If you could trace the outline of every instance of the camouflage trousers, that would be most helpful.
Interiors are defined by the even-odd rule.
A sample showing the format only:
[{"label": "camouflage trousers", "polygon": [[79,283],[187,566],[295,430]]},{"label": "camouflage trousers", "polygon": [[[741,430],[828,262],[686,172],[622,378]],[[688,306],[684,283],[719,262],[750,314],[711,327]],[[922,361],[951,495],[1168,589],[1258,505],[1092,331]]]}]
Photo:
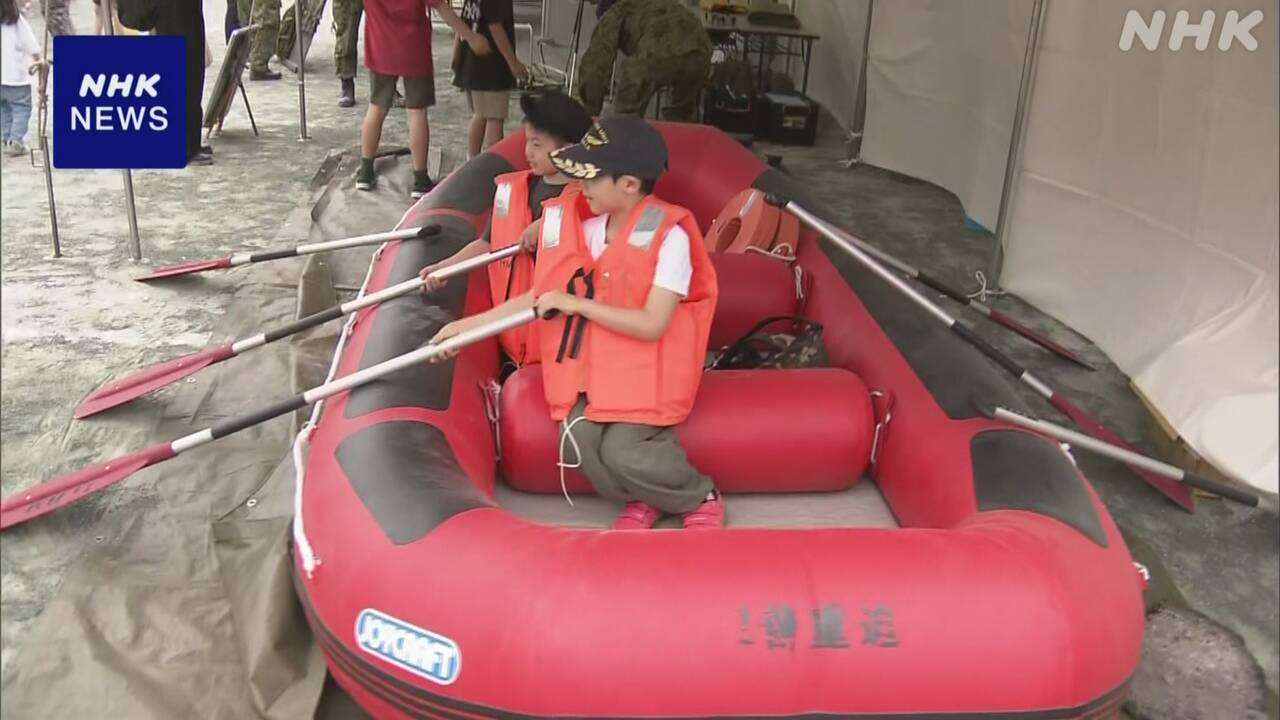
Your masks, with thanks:
[{"label": "camouflage trousers", "polygon": [[710,73],[710,54],[701,50],[674,57],[628,57],[620,61],[614,79],[612,105],[614,113],[641,116],[655,94],[661,87],[667,90],[661,106],[661,119],[691,122],[696,120],[698,96]]},{"label": "camouflage trousers", "polygon": [[250,52],[249,65],[251,70],[263,71],[268,69],[268,62],[276,49],[280,25],[280,0],[236,0],[239,19],[242,27],[255,23],[260,25]]},{"label": "camouflage trousers", "polygon": [[[275,53],[281,59],[288,58],[294,50],[296,26],[294,16],[297,2],[286,8],[282,16]],[[302,31],[307,40],[305,47],[308,51],[324,10],[325,0],[299,0],[303,3]]]},{"label": "camouflage trousers", "polygon": [[355,78],[358,64],[358,47],[359,27],[363,10],[363,0],[334,0],[333,11],[333,27],[335,38],[334,60],[336,75],[341,78]]},{"label": "camouflage trousers", "polygon": [[[52,36],[76,34],[71,20],[68,5],[69,0],[41,0],[41,11],[48,29]],[[17,4],[21,7],[21,3]]]}]

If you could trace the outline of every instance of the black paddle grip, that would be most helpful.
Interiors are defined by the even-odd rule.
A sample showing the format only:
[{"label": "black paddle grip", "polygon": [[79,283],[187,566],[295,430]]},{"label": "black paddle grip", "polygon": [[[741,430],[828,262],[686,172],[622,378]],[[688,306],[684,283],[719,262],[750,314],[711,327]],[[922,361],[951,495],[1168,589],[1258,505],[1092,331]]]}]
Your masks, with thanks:
[{"label": "black paddle grip", "polygon": [[441,228],[438,224],[424,225],[415,236],[418,238],[424,238],[439,235],[441,232]]},{"label": "black paddle grip", "polygon": [[779,193],[766,193],[764,197],[766,203],[773,206],[785,208],[785,206],[789,204],[790,199]]},{"label": "black paddle grip", "polygon": [[969,304],[970,300],[967,296],[936,278],[921,270],[917,270],[915,279],[925,285],[939,292],[957,302],[963,305]]},{"label": "black paddle grip", "polygon": [[268,343],[338,318],[343,316],[342,306],[334,306],[325,310],[299,319],[264,333],[265,339]]},{"label": "black paddle grip", "polygon": [[250,255],[250,262],[260,262],[293,257],[297,256],[297,248],[291,248],[289,249],[254,253]]},{"label": "black paddle grip", "polygon": [[1231,499],[1251,507],[1256,507],[1259,503],[1258,495],[1245,489],[1188,472],[1184,472],[1184,482],[1188,485],[1227,498]]},{"label": "black paddle grip", "polygon": [[961,322],[957,321],[951,325],[952,331],[970,343],[990,359],[1014,375],[1019,378],[1025,373],[1025,369],[979,336]]},{"label": "black paddle grip", "polygon": [[253,413],[216,424],[211,428],[212,437],[216,439],[227,436],[270,419],[307,406],[308,404],[303,394],[299,394],[263,408]]}]

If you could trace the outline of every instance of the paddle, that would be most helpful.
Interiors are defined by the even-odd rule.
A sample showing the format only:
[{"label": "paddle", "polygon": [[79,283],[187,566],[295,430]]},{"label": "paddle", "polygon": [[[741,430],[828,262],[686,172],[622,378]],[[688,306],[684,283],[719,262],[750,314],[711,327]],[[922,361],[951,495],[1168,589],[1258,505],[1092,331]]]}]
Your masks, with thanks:
[{"label": "paddle", "polygon": [[144,282],[187,275],[248,264],[288,258],[392,241],[430,237],[440,233],[439,225],[427,225],[421,227],[407,228],[380,233],[352,237],[330,241],[298,245],[287,249],[249,253],[237,253],[220,258],[187,262],[155,269],[149,274],[135,278],[136,281]]},{"label": "paddle", "polygon": [[[1064,398],[1045,383],[976,334],[883,266],[856,245],[845,240],[836,230],[798,204],[775,195],[767,195],[766,201],[785,208],[874,273],[903,293],[945,325],[953,332],[1034,390],[1088,433],[1106,442],[1131,450],[1131,446],[1118,435],[1083,410]],[[1189,512],[1194,512],[1194,500],[1188,487],[1148,470],[1131,466],[1132,471]]]},{"label": "paddle", "polygon": [[978,408],[986,417],[1019,426],[1055,439],[1075,445],[1134,467],[1138,467],[1217,495],[1234,500],[1250,507],[1258,507],[1261,497],[1246,489],[1227,484],[1195,474],[1138,453],[1043,420],[1027,417],[1002,407],[979,404]]},{"label": "paddle", "polygon": [[[209,366],[364,308],[418,291],[426,281],[416,277],[382,290],[302,318],[277,328],[235,341],[222,344],[145,368],[104,384],[85,397],[74,411],[74,418],[84,418],[120,405],[191,375]],[[448,278],[520,253],[522,246],[517,244],[467,259],[431,273],[430,278]]]},{"label": "paddle", "polygon": [[988,319],[1012,331],[1050,351],[1091,371],[1097,369],[1066,348],[1006,315],[948,285],[941,280],[838,228],[831,228],[846,240],[881,262],[894,268],[903,274],[945,295],[958,303],[971,307]]},{"label": "paddle", "polygon": [[435,345],[430,344],[319,386],[246,415],[229,419],[199,431],[168,442],[157,443],[148,447],[39,484],[0,500],[0,529],[5,529],[60,508],[90,493],[116,483],[143,468],[162,462],[186,451],[372,381],[425,360],[439,353],[453,351],[536,319],[536,311],[532,308],[464,332]]}]

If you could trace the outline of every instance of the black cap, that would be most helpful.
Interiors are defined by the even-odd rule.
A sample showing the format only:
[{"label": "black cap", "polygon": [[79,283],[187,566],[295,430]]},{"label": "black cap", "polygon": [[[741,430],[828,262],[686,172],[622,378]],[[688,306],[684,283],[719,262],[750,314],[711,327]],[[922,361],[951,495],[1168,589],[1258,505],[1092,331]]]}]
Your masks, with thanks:
[{"label": "black cap", "polygon": [[667,150],[661,135],[648,123],[642,119],[630,116],[616,116],[599,120],[590,129],[579,144],[562,148],[550,154],[554,166],[564,174],[577,179],[590,179],[600,174],[616,176],[629,175],[645,180],[656,180],[667,167]]},{"label": "black cap", "polygon": [[566,142],[573,143],[580,141],[592,125],[592,116],[580,103],[562,92],[551,90],[521,94],[519,103],[525,120],[537,130],[550,134]]}]

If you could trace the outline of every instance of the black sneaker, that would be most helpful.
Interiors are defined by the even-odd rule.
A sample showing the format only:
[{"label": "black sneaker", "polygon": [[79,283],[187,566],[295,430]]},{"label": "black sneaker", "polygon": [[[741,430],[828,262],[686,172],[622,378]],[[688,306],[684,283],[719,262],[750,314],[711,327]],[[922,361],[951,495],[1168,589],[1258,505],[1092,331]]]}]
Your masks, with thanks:
[{"label": "black sneaker", "polygon": [[395,90],[393,96],[393,100],[392,105],[396,108],[405,108],[405,103],[403,95],[397,90]]},{"label": "black sneaker", "polygon": [[250,81],[269,81],[280,80],[282,77],[281,73],[273,71],[269,69],[254,69],[250,71]]},{"label": "black sneaker", "polygon": [[214,161],[213,158],[212,153],[207,153],[203,149],[188,159],[187,165],[194,165],[205,166],[212,165]]},{"label": "black sneaker", "polygon": [[434,188],[435,184],[426,170],[420,171],[415,170],[414,175],[413,188],[411,192],[411,197],[416,199],[425,196]]},{"label": "black sneaker", "polygon": [[338,102],[338,106],[346,108],[355,106],[355,96],[354,79],[344,77],[341,81],[341,93]]},{"label": "black sneaker", "polygon": [[372,189],[376,183],[376,173],[374,169],[372,159],[366,159],[362,158],[361,163],[356,175],[356,185],[357,189],[367,191]]}]

